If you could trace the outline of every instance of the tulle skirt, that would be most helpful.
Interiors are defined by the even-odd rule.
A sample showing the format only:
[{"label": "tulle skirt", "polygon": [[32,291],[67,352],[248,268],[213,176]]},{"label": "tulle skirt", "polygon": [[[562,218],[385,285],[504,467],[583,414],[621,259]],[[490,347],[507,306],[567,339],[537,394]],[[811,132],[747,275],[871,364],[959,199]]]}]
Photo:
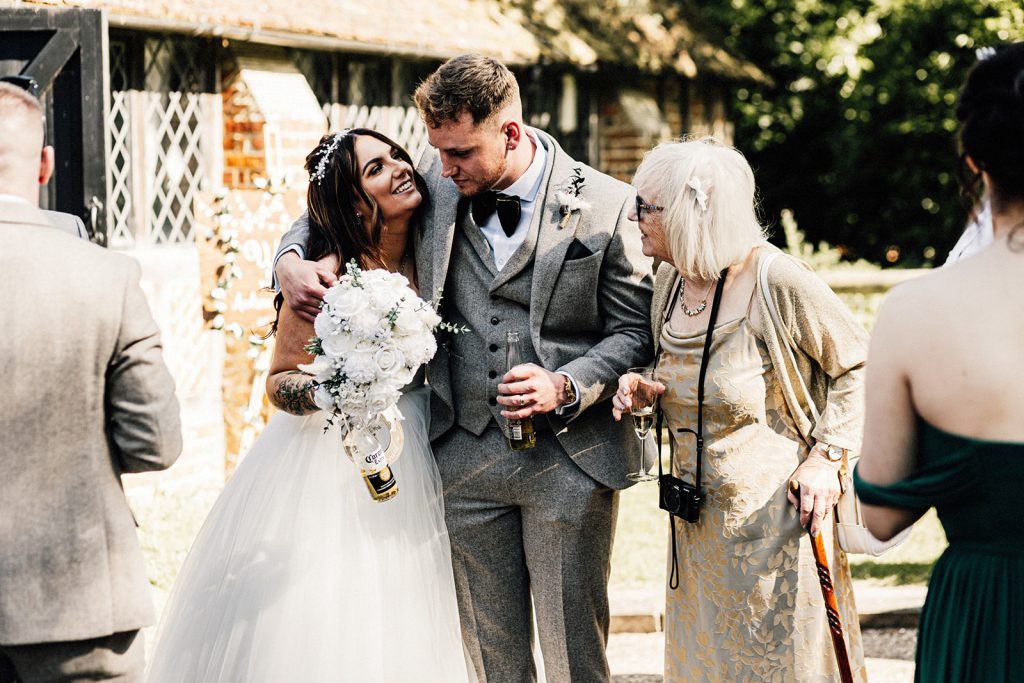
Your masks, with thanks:
[{"label": "tulle skirt", "polygon": [[355,465],[343,454],[337,427],[324,433],[324,414],[298,417],[281,412],[275,414],[216,502],[182,567],[162,617],[147,677],[152,683],[273,682],[426,682],[453,683],[469,680],[461,636],[439,478],[427,437],[428,388],[408,392],[401,400],[405,438],[404,452],[393,467],[400,493],[382,504],[372,499]]}]

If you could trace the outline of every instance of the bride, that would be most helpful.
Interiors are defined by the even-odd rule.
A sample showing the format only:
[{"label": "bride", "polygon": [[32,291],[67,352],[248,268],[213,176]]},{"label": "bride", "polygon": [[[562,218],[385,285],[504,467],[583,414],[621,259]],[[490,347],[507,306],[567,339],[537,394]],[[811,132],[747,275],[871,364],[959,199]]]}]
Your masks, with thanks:
[{"label": "bride", "polygon": [[[279,409],[224,489],[195,541],[177,579],[161,621],[147,679],[153,683],[298,681],[309,682],[456,682],[469,680],[463,650],[439,478],[428,440],[428,389],[418,382],[406,387],[399,405],[405,437],[402,455],[392,467],[400,489],[396,498],[380,503],[373,501],[355,465],[344,455],[337,425],[325,431],[326,417],[314,404],[312,378],[297,367],[312,360],[304,349],[314,329],[278,298],[277,342],[266,390]],[[406,151],[375,130],[357,129],[326,136],[306,159],[310,227],[309,258],[337,256],[339,265],[354,257],[363,269],[382,267],[414,279],[410,235],[426,190]]]}]

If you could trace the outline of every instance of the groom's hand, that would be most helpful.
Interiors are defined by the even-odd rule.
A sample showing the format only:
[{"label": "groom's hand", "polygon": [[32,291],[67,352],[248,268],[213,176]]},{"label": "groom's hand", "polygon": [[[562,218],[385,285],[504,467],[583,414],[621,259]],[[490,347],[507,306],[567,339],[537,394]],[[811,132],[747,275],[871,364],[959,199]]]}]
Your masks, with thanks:
[{"label": "groom's hand", "polygon": [[502,381],[498,386],[497,403],[509,407],[500,414],[507,419],[520,419],[553,411],[567,401],[564,390],[565,379],[564,375],[548,371],[532,363],[526,363],[514,367],[502,377]]},{"label": "groom's hand", "polygon": [[289,307],[301,318],[312,323],[320,310],[320,305],[326,292],[326,287],[334,284],[337,280],[335,273],[337,258],[332,256],[316,262],[304,260],[294,252],[287,252],[279,258],[275,267],[275,273],[281,286],[281,291]]}]

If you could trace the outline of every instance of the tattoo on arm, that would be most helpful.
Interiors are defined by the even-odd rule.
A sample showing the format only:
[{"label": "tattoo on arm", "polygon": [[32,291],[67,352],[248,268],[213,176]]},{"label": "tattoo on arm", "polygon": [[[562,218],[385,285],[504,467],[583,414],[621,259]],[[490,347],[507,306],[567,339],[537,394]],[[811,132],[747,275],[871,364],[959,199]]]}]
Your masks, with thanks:
[{"label": "tattoo on arm", "polygon": [[271,397],[272,402],[280,409],[295,415],[305,415],[320,411],[313,398],[316,386],[315,382],[311,376],[298,371],[288,371],[277,382]]}]

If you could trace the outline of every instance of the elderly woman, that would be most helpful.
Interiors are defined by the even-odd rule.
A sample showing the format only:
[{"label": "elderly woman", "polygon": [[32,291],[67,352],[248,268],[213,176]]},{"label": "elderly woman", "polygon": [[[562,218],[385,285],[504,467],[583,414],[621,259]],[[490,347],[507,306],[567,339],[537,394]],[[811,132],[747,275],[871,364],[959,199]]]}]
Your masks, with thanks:
[{"label": "elderly woman", "polygon": [[950,544],[932,571],[918,639],[916,676],[918,681],[983,681],[990,683],[1024,680],[1024,629],[1019,624],[1024,607],[1024,404],[1024,304],[1024,158],[1024,41],[985,51],[968,76],[957,109],[963,158],[974,184],[980,182],[992,216],[993,242],[975,255],[896,288],[881,308],[871,343],[864,448],[855,476],[867,527],[879,538],[891,537],[935,506]]},{"label": "elderly woman", "polygon": [[[698,384],[707,335],[711,332],[703,394],[702,510],[695,524],[672,517],[674,539],[666,612],[666,681],[838,681],[837,665],[809,539],[801,525],[824,535],[855,679],[866,680],[849,568],[836,540],[830,512],[840,493],[839,472],[848,449],[858,448],[862,419],[862,380],[868,335],[834,294],[808,267],[767,244],[755,213],[755,186],[751,168],[740,153],[709,138],[661,145],[648,154],[635,175],[636,209],[645,254],[663,260],[657,275],[652,313],[661,405],[673,443],[672,474],[692,485],[697,467],[694,434],[698,419]],[[613,401],[616,420],[630,408],[639,376],[624,375]],[[775,329],[765,296],[773,298],[784,329]],[[709,322],[719,288],[721,300],[713,327]],[[790,480],[800,483],[800,500],[789,494]],[[796,362],[789,361],[785,338],[791,339]],[[802,380],[814,405],[813,411],[798,386]]]}]

